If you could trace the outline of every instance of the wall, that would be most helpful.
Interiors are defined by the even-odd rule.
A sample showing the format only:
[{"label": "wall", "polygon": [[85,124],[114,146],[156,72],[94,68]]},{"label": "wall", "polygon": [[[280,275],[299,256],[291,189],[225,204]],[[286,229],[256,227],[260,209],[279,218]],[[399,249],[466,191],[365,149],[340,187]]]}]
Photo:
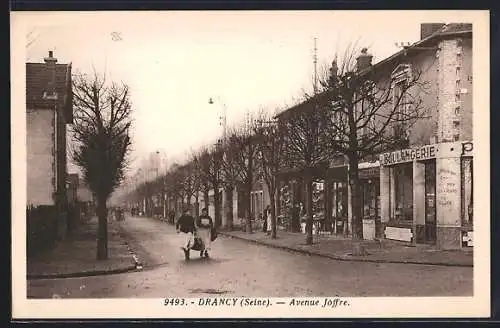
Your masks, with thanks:
[{"label": "wall", "polygon": [[[438,77],[437,62],[434,50],[426,51],[411,52],[406,56],[402,56],[398,59],[379,68],[377,82],[380,88],[384,89],[386,95],[391,82],[391,75],[393,71],[397,69],[399,65],[410,64],[414,72],[419,72],[420,76],[417,82],[412,88],[407,91],[410,96],[421,101],[419,111],[423,111],[424,116],[413,124],[409,131],[410,145],[423,145],[432,143],[431,138],[436,135],[437,129],[437,115],[438,99],[437,95],[438,91],[436,83]],[[393,109],[392,99],[384,106],[380,109],[380,113],[390,113]],[[389,126],[386,133],[390,134],[394,131]],[[378,125],[386,121],[383,119],[378,121]],[[392,98],[392,92],[388,96]]]},{"label": "wall", "polygon": [[472,52],[472,38],[464,38],[462,42],[462,59],[461,64],[460,87],[465,88],[468,92],[461,95],[461,113],[460,122],[461,132],[460,139],[465,141],[473,139],[472,106],[473,106],[472,99],[473,81],[472,77],[473,73],[472,60],[473,53]]},{"label": "wall", "polygon": [[27,110],[27,178],[27,204],[40,205],[55,205],[53,194],[55,190],[53,182],[54,176],[54,144],[53,140],[54,136],[54,111],[48,110]]},{"label": "wall", "polygon": [[412,61],[412,65],[421,71],[421,76],[419,81],[417,82],[423,84],[411,90],[410,94],[413,96],[419,97],[422,102],[421,106],[424,111],[426,117],[419,119],[412,127],[410,131],[410,146],[416,146],[434,143],[430,140],[437,135],[437,103],[438,105],[437,97],[438,91],[436,86],[436,82],[438,77],[437,62],[435,55],[435,51],[426,51],[424,52],[420,52]]}]

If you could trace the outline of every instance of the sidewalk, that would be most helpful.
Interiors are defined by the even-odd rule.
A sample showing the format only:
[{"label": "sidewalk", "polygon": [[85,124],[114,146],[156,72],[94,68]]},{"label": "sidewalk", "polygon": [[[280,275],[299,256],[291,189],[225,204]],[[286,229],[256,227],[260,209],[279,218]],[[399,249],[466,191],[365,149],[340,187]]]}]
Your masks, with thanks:
[{"label": "sidewalk", "polygon": [[239,239],[263,245],[306,254],[322,256],[337,260],[385,263],[396,263],[419,264],[449,266],[458,266],[473,267],[473,250],[462,250],[444,251],[438,250],[434,247],[429,245],[410,246],[396,241],[387,240],[377,241],[361,241],[369,254],[365,256],[351,256],[353,241],[349,238],[327,235],[313,235],[313,245],[305,245],[305,235],[300,233],[293,233],[281,231],[277,231],[277,239],[273,239],[263,232],[258,231],[251,234],[240,231],[220,231],[219,234],[227,237]]},{"label": "sidewalk", "polygon": [[96,260],[97,243],[96,239],[98,222],[97,217],[94,217],[87,222],[82,224],[75,232],[71,234],[63,241],[58,242],[53,248],[35,256],[27,260],[27,279],[61,278],[90,276],[104,274],[119,273],[136,270],[136,261],[129,248],[125,240],[120,233],[119,222],[112,220],[108,220],[108,260],[100,261]]}]

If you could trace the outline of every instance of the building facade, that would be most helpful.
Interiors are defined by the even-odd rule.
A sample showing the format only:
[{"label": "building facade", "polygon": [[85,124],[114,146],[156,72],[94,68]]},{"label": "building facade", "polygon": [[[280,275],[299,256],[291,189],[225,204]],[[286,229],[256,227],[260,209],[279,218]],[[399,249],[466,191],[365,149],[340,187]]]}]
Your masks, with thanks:
[{"label": "building facade", "polygon": [[[435,244],[442,249],[455,249],[472,246],[473,216],[473,153],[472,118],[472,26],[468,24],[434,24],[435,31],[429,36],[424,38],[417,47],[428,47],[437,49],[432,53],[418,60],[427,62],[427,78],[431,81],[429,95],[425,100],[427,106],[432,109],[429,118],[421,120],[409,133],[410,143],[408,148],[380,154],[380,175],[381,217],[385,231],[385,238],[417,243]],[[422,32],[426,31],[427,26],[422,26]]]},{"label": "building facade", "polygon": [[[424,243],[433,244],[442,249],[455,249],[472,246],[473,189],[472,86],[472,24],[421,24],[421,40],[372,66],[371,57],[364,52],[358,58],[358,62],[366,66],[359,69],[360,73],[371,70],[377,72],[375,83],[382,85],[390,85],[393,97],[412,74],[419,73],[419,84],[409,92],[409,96],[418,96],[426,114],[410,127],[395,126],[391,133],[400,133],[405,146],[388,149],[377,156],[363,159],[358,166],[361,189],[361,201],[365,239],[383,238],[412,243]],[[314,174],[314,180],[324,185],[323,191],[326,229],[334,233],[347,235],[351,233],[352,217],[351,191],[348,176],[349,165],[342,155],[330,160],[329,167]],[[283,205],[288,207],[288,216],[292,216],[304,201],[301,172],[283,172],[280,177],[284,193],[290,194],[289,199],[281,202],[282,212],[287,210]],[[308,104],[302,103],[286,111],[305,110]],[[277,116],[278,120],[287,118],[283,113]]]},{"label": "building facade", "polygon": [[67,168],[66,131],[67,124],[71,124],[73,119],[71,70],[71,64],[57,64],[57,59],[53,57],[53,53],[49,50],[49,55],[44,59],[45,63],[26,63],[26,105],[27,151],[27,207],[31,209],[42,207],[57,217],[56,229],[59,238],[64,238],[67,224],[66,217],[68,197],[67,192]]}]

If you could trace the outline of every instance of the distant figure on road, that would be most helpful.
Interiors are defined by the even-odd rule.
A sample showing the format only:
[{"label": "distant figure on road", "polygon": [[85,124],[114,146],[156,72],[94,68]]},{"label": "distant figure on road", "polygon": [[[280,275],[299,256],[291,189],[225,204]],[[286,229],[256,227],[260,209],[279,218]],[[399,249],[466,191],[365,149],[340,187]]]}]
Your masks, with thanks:
[{"label": "distant figure on road", "polygon": [[170,211],[169,214],[169,223],[174,224],[175,222],[175,211]]},{"label": "distant figure on road", "polygon": [[183,242],[181,247],[184,251],[185,254],[189,254],[189,248],[193,245],[194,241],[194,234],[196,231],[195,220],[190,214],[189,208],[185,208],[182,214],[177,221],[176,226],[177,233],[181,232],[183,235]]},{"label": "distant figure on road", "polygon": [[200,256],[203,257],[203,256],[208,257],[208,252],[211,248],[212,234],[214,228],[213,219],[209,216],[207,208],[203,208],[201,214],[198,219],[197,226],[199,229],[199,234],[202,239],[205,246],[204,250],[200,251]]}]

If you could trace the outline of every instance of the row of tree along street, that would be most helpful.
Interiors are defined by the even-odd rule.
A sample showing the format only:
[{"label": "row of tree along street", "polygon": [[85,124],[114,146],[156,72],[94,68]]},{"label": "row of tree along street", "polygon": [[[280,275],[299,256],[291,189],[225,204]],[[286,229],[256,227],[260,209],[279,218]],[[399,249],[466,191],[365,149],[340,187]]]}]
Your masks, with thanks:
[{"label": "row of tree along street", "polygon": [[[193,152],[186,163],[173,165],[166,174],[153,181],[143,183],[129,196],[129,201],[136,202],[158,196],[162,200],[174,199],[176,203],[190,204],[193,198],[198,204],[198,196],[202,195],[205,204],[209,204],[209,191],[224,189],[227,194],[227,229],[233,229],[233,191],[236,185],[243,191],[247,231],[251,231],[251,192],[254,181],[261,179],[267,184],[270,198],[272,237],[276,238],[277,180],[278,173],[284,170],[294,169],[302,173],[305,184],[306,243],[311,244],[313,240],[313,170],[319,166],[328,166],[333,157],[343,156],[347,161],[352,213],[352,239],[362,239],[361,195],[358,166],[361,161],[385,151],[408,146],[407,130],[418,120],[424,118],[427,112],[419,95],[426,90],[426,82],[420,81],[421,72],[417,68],[408,66],[403,83],[398,83],[396,88],[387,75],[387,68],[379,69],[377,65],[360,66],[364,56],[369,56],[364,48],[358,58],[355,49],[349,49],[339,64],[335,59],[330,68],[317,78],[312,95],[305,93],[302,103],[272,118],[263,109],[248,122],[232,128],[214,145],[207,145]],[[219,193],[215,191],[213,201],[216,225],[221,226],[222,200]]]}]

